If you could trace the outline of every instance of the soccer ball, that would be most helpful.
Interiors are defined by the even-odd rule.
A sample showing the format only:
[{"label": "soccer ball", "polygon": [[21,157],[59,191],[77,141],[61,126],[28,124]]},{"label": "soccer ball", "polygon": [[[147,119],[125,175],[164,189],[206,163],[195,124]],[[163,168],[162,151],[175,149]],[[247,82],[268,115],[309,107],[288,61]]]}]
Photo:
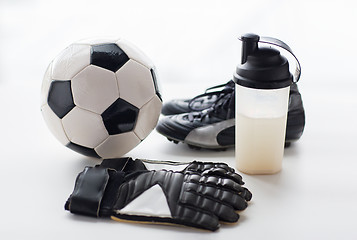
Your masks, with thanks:
[{"label": "soccer ball", "polygon": [[157,81],[155,67],[149,58],[131,43],[123,39],[91,39],[73,43],[64,50],[49,64],[43,80],[41,94],[41,110],[45,121],[51,132],[62,144],[75,151],[85,155],[100,158],[115,158],[120,157],[132,149],[148,136],[151,131],[155,128],[161,111],[162,100]]}]

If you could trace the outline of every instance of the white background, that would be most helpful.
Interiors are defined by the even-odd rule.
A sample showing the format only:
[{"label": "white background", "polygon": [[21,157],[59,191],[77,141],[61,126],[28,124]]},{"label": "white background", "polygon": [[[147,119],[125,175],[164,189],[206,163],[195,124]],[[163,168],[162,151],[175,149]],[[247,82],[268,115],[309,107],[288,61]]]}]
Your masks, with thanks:
[{"label": "white background", "polygon": [[[326,1],[224,1],[164,1],[112,0],[90,1],[0,0],[0,147],[1,151],[0,184],[1,198],[0,239],[215,239],[357,239],[356,223],[357,207],[357,173],[356,140],[357,136],[356,117],[357,106],[356,41],[357,6],[352,0]],[[244,32],[252,32],[265,36],[277,37],[290,45],[302,64],[302,77],[299,85],[306,112],[306,128],[302,138],[285,151],[282,173],[270,176],[255,176],[243,175],[246,185],[253,193],[253,199],[249,207],[242,213],[239,223],[235,225],[225,225],[218,231],[214,233],[187,228],[119,223],[109,220],[95,219],[73,215],[63,210],[64,202],[73,189],[75,177],[87,165],[95,165],[96,160],[79,155],[62,146],[48,131],[41,116],[39,99],[42,77],[49,62],[65,47],[76,40],[94,36],[120,36],[130,40],[150,56],[156,64],[161,82],[164,100],[182,97],[192,97],[202,92],[205,88],[228,81],[240,59],[240,43],[236,38]],[[154,131],[146,140],[126,155],[139,158],[189,161],[195,159],[206,161],[222,161],[234,166],[234,149],[222,152],[192,150],[182,144],[174,145]]]}]

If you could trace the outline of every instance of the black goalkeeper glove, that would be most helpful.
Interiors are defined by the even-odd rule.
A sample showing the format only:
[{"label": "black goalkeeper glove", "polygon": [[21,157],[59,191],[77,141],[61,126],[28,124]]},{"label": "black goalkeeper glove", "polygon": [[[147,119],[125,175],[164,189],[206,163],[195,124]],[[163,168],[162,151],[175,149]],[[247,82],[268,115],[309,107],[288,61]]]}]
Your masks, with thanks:
[{"label": "black goalkeeper glove", "polygon": [[[148,170],[151,161],[145,160],[134,160],[130,158],[104,160],[102,164],[95,167],[87,167],[78,175],[73,193],[66,202],[65,209],[74,213],[95,216],[109,216],[115,220],[158,223],[170,223],[206,229],[213,231],[217,230],[220,226],[219,222],[237,222],[239,217],[236,211],[245,209],[252,196],[248,189],[242,187],[243,183],[241,178],[234,170],[224,163],[211,163],[193,162],[189,164],[181,171],[163,170]],[[177,165],[172,162],[165,162],[169,165]]]}]

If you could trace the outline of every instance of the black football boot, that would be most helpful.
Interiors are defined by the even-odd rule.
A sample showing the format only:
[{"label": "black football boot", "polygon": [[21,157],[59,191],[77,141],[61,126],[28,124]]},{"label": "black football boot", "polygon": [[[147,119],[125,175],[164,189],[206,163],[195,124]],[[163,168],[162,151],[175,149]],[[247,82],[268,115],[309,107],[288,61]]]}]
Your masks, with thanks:
[{"label": "black football boot", "polygon": [[167,102],[163,105],[161,113],[164,115],[171,115],[196,111],[201,111],[210,107],[214,104],[221,95],[225,95],[226,93],[230,93],[235,86],[235,83],[231,80],[224,84],[219,85],[208,88],[204,93],[195,97],[191,99],[175,99]]},{"label": "black football boot", "polygon": [[289,146],[292,142],[297,141],[302,135],[304,130],[305,124],[305,113],[304,109],[301,95],[298,89],[297,83],[290,86],[289,100],[288,109],[287,122],[286,133],[285,142],[285,146]]},{"label": "black football boot", "polygon": [[[156,128],[157,131],[175,143],[181,142],[186,143],[191,147],[196,148],[202,148],[222,150],[235,146],[235,93],[234,88],[225,88],[225,92],[219,95],[214,103],[208,108],[201,111],[193,112],[189,112],[163,117],[159,122]],[[303,132],[305,123],[305,115],[300,93],[296,84],[293,84],[290,89],[285,145],[289,146],[291,142],[298,140],[301,136]]]},{"label": "black football boot", "polygon": [[224,149],[234,146],[235,136],[235,107],[234,88],[227,89],[225,93],[220,95],[210,107],[201,111],[184,113],[164,117],[159,122],[156,128],[158,132],[165,136],[170,140],[176,143],[181,142],[187,143],[191,147],[197,148]]}]

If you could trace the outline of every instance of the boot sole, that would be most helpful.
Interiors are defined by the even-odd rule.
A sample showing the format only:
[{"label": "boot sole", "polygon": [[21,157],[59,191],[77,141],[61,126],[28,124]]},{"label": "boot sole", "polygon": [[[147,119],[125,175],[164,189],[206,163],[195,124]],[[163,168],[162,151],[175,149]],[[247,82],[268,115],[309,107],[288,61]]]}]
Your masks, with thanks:
[{"label": "boot sole", "polygon": [[181,143],[186,144],[187,144],[190,149],[200,150],[203,149],[218,151],[225,151],[230,148],[233,147],[234,147],[234,145],[224,146],[207,146],[195,143],[188,142],[183,140],[184,141],[167,136],[165,136],[169,141],[174,143],[175,144]]}]

